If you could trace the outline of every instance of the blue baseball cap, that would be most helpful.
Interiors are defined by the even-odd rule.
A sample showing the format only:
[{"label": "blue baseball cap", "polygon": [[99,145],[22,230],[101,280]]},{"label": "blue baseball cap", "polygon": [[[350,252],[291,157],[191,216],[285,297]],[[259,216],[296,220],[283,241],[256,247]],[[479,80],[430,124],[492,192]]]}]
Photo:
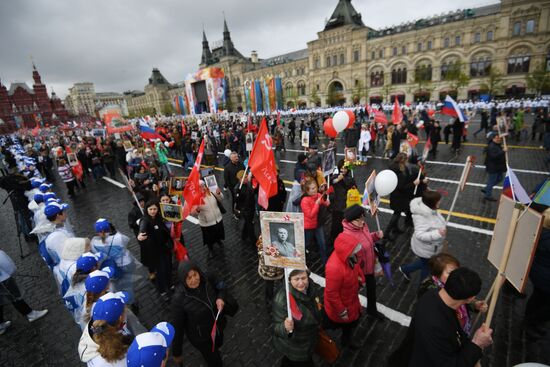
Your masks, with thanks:
[{"label": "blue baseball cap", "polygon": [[99,293],[103,291],[108,287],[109,281],[114,273],[114,268],[110,267],[105,267],[105,268],[91,272],[88,276],[85,281],[85,287],[87,292],[95,293]]},{"label": "blue baseball cap", "polygon": [[151,329],[151,332],[158,332],[162,334],[165,338],[166,342],[167,345],[170,346],[172,342],[175,335],[175,329],[170,323],[166,322],[160,322]]},{"label": "blue baseball cap", "polygon": [[45,212],[46,217],[51,217],[59,213],[60,213],[69,207],[69,205],[65,203],[51,202],[49,202],[44,209],[44,214]]},{"label": "blue baseball cap", "polygon": [[[168,341],[167,335],[160,331],[155,331],[158,325],[149,332],[143,333],[137,336],[136,337],[130,346],[127,353],[127,367],[160,367],[163,361],[166,357],[166,352],[173,339],[173,334]],[[164,322],[164,328],[175,334],[173,326],[168,323]]]},{"label": "blue baseball cap", "polygon": [[33,200],[37,203],[42,203],[44,200],[44,195],[41,193],[37,193],[33,196]]},{"label": "blue baseball cap", "polygon": [[47,192],[43,194],[44,200],[44,201],[48,201],[50,199],[57,199],[57,197],[55,193],[53,192]]},{"label": "blue baseball cap", "polygon": [[44,193],[45,193],[54,185],[46,183],[42,183],[41,185],[40,183],[39,190]]},{"label": "blue baseball cap", "polygon": [[107,219],[101,218],[97,220],[95,224],[95,228],[96,232],[106,232],[110,231],[111,226]]},{"label": "blue baseball cap", "polygon": [[95,254],[90,252],[86,252],[79,257],[76,263],[77,270],[79,270],[83,272],[89,272],[97,265],[99,261],[103,260],[104,256],[100,253]]},{"label": "blue baseball cap", "polygon": [[39,188],[41,184],[42,184],[46,181],[44,179],[40,179],[35,178],[31,179],[31,187],[34,188]]},{"label": "blue baseball cap", "polygon": [[125,307],[125,303],[129,296],[127,292],[116,292],[118,293],[109,292],[98,299],[94,306],[93,305],[92,318],[94,320],[104,320],[112,325],[119,319],[123,312]]}]

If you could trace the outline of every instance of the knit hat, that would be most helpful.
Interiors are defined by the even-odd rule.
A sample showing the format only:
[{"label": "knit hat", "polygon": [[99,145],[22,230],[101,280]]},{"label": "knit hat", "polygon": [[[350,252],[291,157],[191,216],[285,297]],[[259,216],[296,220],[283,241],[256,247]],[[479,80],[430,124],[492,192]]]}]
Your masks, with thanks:
[{"label": "knit hat", "polygon": [[344,217],[348,223],[359,218],[363,216],[365,216],[365,209],[361,206],[357,204],[354,205],[346,209],[344,213]]},{"label": "knit hat", "polygon": [[63,245],[63,249],[61,254],[61,258],[65,260],[69,260],[76,261],[84,254],[85,250],[86,242],[87,238],[79,238],[73,237],[75,238],[68,238],[64,241]]},{"label": "knit hat", "polygon": [[97,220],[95,224],[95,231],[98,232],[106,232],[110,231],[111,226],[107,219],[101,218]]},{"label": "knit hat", "polygon": [[170,323],[163,322],[156,325],[150,332],[139,334],[134,340],[130,346],[127,353],[127,367],[160,367],[163,361],[166,357],[166,349],[170,346],[175,334],[175,329]]},{"label": "knit hat", "polygon": [[76,263],[77,265],[77,270],[84,272],[90,272],[96,265],[97,267],[98,262],[102,261],[104,257],[101,253],[94,254],[90,252],[89,252],[82,254],[78,259]]},{"label": "knit hat", "polygon": [[92,317],[93,321],[99,320],[103,320],[107,321],[111,325],[115,323],[120,317],[124,311],[125,303],[129,296],[127,292],[116,292],[118,293],[109,292],[98,299],[93,308]]},{"label": "knit hat", "polygon": [[87,292],[95,293],[99,293],[105,290],[112,276],[114,275],[115,269],[111,267],[105,267],[105,268],[91,272],[88,276],[85,281],[85,287]]}]

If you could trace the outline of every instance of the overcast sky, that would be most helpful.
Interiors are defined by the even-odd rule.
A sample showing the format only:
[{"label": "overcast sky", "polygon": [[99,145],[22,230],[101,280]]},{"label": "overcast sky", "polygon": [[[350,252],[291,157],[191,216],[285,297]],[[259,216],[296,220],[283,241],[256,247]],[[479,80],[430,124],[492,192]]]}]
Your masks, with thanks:
[{"label": "overcast sky", "polygon": [[[32,86],[31,54],[49,90],[53,87],[58,95],[64,97],[74,82],[90,81],[94,83],[97,92],[115,91],[120,92],[130,89],[143,89],[151,73],[152,67],[158,67],[170,83],[183,81],[187,74],[196,70],[201,58],[201,40],[203,23],[210,44],[222,39],[224,10],[234,45],[244,55],[249,57],[251,50],[257,50],[261,59],[305,48],[306,42],[316,39],[339,0],[157,0],[153,2],[145,0],[0,0],[0,77],[4,85],[21,80]],[[494,3],[499,0],[352,0],[353,4],[367,26],[378,28],[458,9],[463,9]]]}]

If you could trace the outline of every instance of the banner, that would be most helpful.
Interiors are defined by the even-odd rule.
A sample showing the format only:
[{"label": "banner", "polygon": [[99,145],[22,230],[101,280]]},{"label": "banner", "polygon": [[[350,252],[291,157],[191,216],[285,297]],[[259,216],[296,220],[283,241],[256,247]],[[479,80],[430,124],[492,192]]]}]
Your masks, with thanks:
[{"label": "banner", "polygon": [[245,100],[245,109],[247,112],[251,112],[252,110],[251,100],[250,85],[250,81],[248,80],[246,80],[243,85]]},{"label": "banner", "polygon": [[263,102],[261,89],[261,85],[259,80],[255,80],[254,83],[254,90],[256,101],[255,99],[256,110],[253,112],[263,112]]},{"label": "banner", "polygon": [[283,90],[281,78],[277,77],[276,79],[275,77],[275,84],[276,104],[276,109],[280,110],[284,110]]},{"label": "banner", "polygon": [[133,130],[133,125],[129,124],[122,118],[120,106],[116,105],[110,105],[102,108],[99,112],[100,117],[104,122],[107,129],[107,134],[121,133]]}]

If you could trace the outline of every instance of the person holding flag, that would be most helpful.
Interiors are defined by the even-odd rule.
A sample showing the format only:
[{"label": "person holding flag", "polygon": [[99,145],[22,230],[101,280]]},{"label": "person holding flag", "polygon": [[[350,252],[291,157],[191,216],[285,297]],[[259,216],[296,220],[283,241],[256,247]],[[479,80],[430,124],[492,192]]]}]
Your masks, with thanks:
[{"label": "person holding flag", "polygon": [[196,206],[191,210],[191,214],[198,216],[199,222],[201,229],[203,244],[208,247],[208,258],[210,259],[214,257],[214,244],[217,243],[222,246],[225,239],[225,233],[222,214],[220,208],[224,195],[218,187],[215,192],[211,192],[204,181],[200,180],[199,183],[200,196],[202,197],[202,203]]},{"label": "person holding flag", "polygon": [[258,197],[258,204],[265,209],[267,209],[269,205],[268,199],[277,194],[278,190],[277,171],[275,163],[274,154],[272,148],[272,140],[268,132],[265,117],[261,123],[257,138],[254,144],[249,160],[248,164],[250,171],[258,182],[259,186]]},{"label": "person holding flag", "polygon": [[321,288],[309,278],[309,270],[294,269],[289,272],[289,278],[284,280],[290,282],[289,293],[292,319],[287,317],[287,298],[285,286],[281,288],[275,297],[273,307],[273,329],[274,335],[273,342],[276,350],[283,354],[281,367],[304,366],[314,366],[312,357],[318,340],[319,329],[322,319],[322,306],[321,302],[322,292]]}]

